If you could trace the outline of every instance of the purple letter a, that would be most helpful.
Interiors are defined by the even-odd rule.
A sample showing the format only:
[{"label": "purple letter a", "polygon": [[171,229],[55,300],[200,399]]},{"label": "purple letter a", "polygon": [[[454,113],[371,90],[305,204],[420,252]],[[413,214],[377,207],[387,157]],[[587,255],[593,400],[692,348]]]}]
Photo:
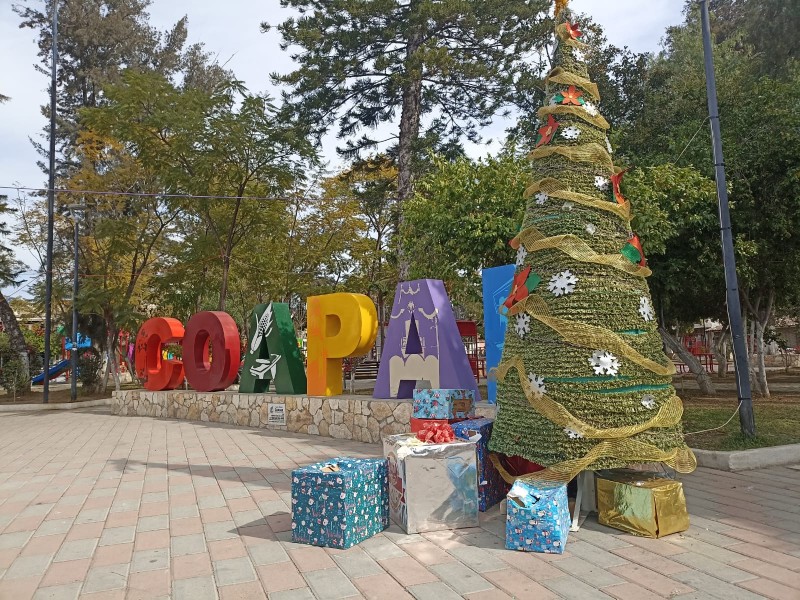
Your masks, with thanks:
[{"label": "purple letter a", "polygon": [[374,398],[412,398],[414,387],[421,387],[475,390],[476,400],[480,399],[476,381],[469,363],[448,296],[441,280],[426,279],[400,283],[397,288],[385,342],[382,351],[379,371],[374,393]]}]

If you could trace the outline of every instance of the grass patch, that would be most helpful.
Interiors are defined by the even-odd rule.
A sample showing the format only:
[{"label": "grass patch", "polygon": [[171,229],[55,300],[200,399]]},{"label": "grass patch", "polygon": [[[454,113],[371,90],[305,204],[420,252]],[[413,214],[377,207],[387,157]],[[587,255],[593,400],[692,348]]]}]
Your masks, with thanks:
[{"label": "grass patch", "polygon": [[[775,402],[761,403],[756,399],[754,409],[757,434],[756,438],[746,438],[741,434],[738,414],[723,429],[686,436],[687,444],[692,448],[727,451],[749,449],[800,443],[800,402]],[[719,427],[730,418],[736,405],[736,401],[724,403],[706,400],[701,402],[689,402],[685,404],[683,419],[684,432],[689,433]]]}]

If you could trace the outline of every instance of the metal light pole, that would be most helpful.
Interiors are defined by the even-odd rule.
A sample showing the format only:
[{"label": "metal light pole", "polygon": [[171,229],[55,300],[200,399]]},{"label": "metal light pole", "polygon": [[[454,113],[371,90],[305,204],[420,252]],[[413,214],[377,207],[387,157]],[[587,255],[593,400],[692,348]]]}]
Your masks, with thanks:
[{"label": "metal light pole", "polygon": [[47,210],[47,235],[45,285],[45,315],[43,403],[49,403],[49,393],[50,345],[52,319],[52,287],[53,253],[54,220],[55,184],[56,119],[57,89],[57,71],[58,51],[57,44],[58,22],[58,0],[53,0],[52,31],[52,55],[50,105],[50,130],[49,169]]},{"label": "metal light pole", "polygon": [[79,274],[78,270],[79,262],[79,216],[86,208],[86,204],[73,204],[68,207],[73,218],[74,224],[74,271],[72,305],[72,313],[71,356],[70,354],[72,375],[71,380],[71,402],[77,401],[77,385],[79,352],[77,334],[78,336],[78,321],[77,298],[79,287]]},{"label": "metal light pole", "polygon": [[732,334],[735,372],[738,399],[740,404],[739,416],[742,433],[750,438],[756,435],[756,429],[753,411],[745,333],[743,327],[730,216],[723,154],[711,39],[708,0],[700,0],[708,103],[711,128],[716,183],[718,199],[726,288],[727,311]]}]

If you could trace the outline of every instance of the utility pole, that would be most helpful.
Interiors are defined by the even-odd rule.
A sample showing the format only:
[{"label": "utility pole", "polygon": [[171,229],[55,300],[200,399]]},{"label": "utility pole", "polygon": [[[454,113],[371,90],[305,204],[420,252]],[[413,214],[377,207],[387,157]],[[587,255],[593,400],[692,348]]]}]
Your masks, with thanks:
[{"label": "utility pole", "polygon": [[47,210],[47,235],[45,285],[45,315],[43,403],[48,403],[49,397],[50,344],[52,324],[52,287],[54,220],[55,184],[56,121],[57,87],[58,39],[58,0],[53,0],[52,31],[52,56],[50,102],[50,127],[49,170]]},{"label": "utility pole", "polygon": [[78,320],[77,299],[79,287],[79,223],[78,218],[86,208],[86,204],[73,204],[68,207],[72,216],[74,223],[74,271],[72,305],[72,323],[71,346],[71,369],[72,373],[71,382],[71,402],[77,401],[77,388],[78,366],[79,351],[78,344]]},{"label": "utility pole", "polygon": [[719,210],[726,289],[727,310],[732,336],[735,373],[738,399],[740,404],[739,412],[741,431],[746,437],[755,437],[756,431],[749,375],[749,368],[745,334],[743,326],[731,224],[721,137],[719,113],[712,50],[708,0],[700,0],[707,92]]}]

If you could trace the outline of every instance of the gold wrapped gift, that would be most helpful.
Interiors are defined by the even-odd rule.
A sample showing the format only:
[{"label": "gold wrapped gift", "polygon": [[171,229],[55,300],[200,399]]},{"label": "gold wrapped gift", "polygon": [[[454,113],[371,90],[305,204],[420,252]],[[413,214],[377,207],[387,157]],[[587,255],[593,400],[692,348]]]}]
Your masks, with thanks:
[{"label": "gold wrapped gift", "polygon": [[636,535],[657,538],[689,529],[689,518],[682,483],[664,478],[652,473],[624,470],[598,471],[596,481],[598,520],[601,524]]}]

